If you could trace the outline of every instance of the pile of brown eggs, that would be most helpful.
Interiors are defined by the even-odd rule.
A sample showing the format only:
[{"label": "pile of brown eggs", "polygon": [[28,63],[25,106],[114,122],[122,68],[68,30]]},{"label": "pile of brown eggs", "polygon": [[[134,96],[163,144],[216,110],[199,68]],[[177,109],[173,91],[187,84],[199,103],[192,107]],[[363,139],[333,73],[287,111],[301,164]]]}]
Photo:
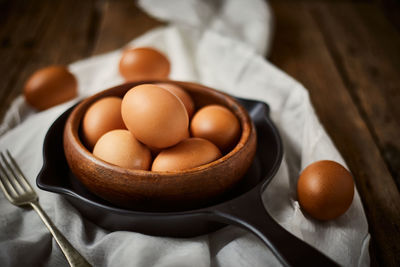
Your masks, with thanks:
[{"label": "pile of brown eggs", "polygon": [[193,168],[216,160],[225,152],[230,150],[237,143],[241,130],[239,121],[233,113],[225,107],[218,105],[209,105],[195,111],[193,102],[189,94],[182,88],[173,84],[141,84],[129,90],[122,99],[117,97],[106,97],[97,101],[90,106],[84,115],[81,126],[83,140],[88,149],[92,151],[95,156],[105,161],[124,168],[158,171],[176,171]]}]

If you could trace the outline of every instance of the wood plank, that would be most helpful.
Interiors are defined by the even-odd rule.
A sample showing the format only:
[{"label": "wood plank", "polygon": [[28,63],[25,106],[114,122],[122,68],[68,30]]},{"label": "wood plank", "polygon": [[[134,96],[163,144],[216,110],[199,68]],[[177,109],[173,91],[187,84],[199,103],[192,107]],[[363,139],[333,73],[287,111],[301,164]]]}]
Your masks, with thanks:
[{"label": "wood plank", "polygon": [[10,104],[21,92],[26,79],[37,69],[53,64],[68,64],[74,61],[91,55],[119,48],[134,38],[152,28],[162,24],[148,16],[137,7],[134,1],[88,0],[89,1],[69,0],[54,1],[50,0],[30,1],[17,0],[0,2],[0,58],[1,56],[0,69],[4,82],[0,84],[0,98],[2,102],[0,109],[0,115],[1,121]]},{"label": "wood plank", "polygon": [[368,128],[350,94],[337,68],[318,25],[311,12],[313,3],[294,3],[280,2],[272,4],[277,21],[276,35],[271,56],[272,62],[304,84],[310,93],[311,99],[322,123],[345,159],[354,176],[358,190],[362,199],[369,224],[373,247],[372,256],[376,255],[379,263],[385,266],[393,266],[400,261],[400,234],[399,230],[400,222],[400,196],[393,179]]},{"label": "wood plank", "polygon": [[[320,23],[321,29],[329,44],[330,50],[334,56],[336,65],[343,69],[342,76],[354,99],[362,109],[361,113],[382,153],[397,184],[400,189],[400,133],[400,46],[400,36],[395,28],[387,21],[382,12],[373,5],[359,4],[341,4],[334,5],[318,5],[317,9],[313,12]],[[341,42],[335,42],[331,37]]]},{"label": "wood plank", "polygon": [[397,0],[375,0],[375,2],[379,3],[379,9],[383,10],[387,19],[390,20],[391,24],[400,32],[400,15],[399,17],[400,11],[400,2]]},{"label": "wood plank", "polygon": [[104,14],[99,31],[99,36],[93,52],[94,54],[98,54],[123,47],[125,44],[149,30],[164,24],[150,17],[136,6],[134,1],[113,1],[109,0],[105,5]]},{"label": "wood plank", "polygon": [[[1,3],[0,10],[1,23],[0,32],[0,55],[2,59],[0,62],[0,71],[3,81],[0,85],[0,99],[3,100],[0,109],[0,117],[2,118],[5,111],[8,108],[10,95],[15,95],[21,90],[15,90],[15,85],[19,79],[19,74],[26,64],[29,57],[29,53],[31,49],[31,41],[40,29],[40,26],[45,18],[49,16],[48,14],[47,7],[40,5],[35,5],[34,1],[23,3],[20,1],[7,1]],[[25,30],[29,24],[29,31]]]},{"label": "wood plank", "polygon": [[11,48],[26,49],[31,47],[31,41],[43,25],[44,19],[49,18],[51,13],[48,5],[35,5],[34,1],[27,1],[25,2],[16,0],[18,1],[4,1],[0,3],[0,38],[1,48]]},{"label": "wood plank", "polygon": [[[7,10],[2,10],[0,15],[5,15],[4,24],[0,31],[0,40],[3,45],[0,49],[0,57],[7,59],[0,62],[0,69],[6,82],[0,84],[0,96],[2,103],[0,110],[1,119],[14,98],[21,93],[26,80],[36,69],[53,64],[66,64],[91,54],[96,37],[99,18],[98,4],[95,0],[89,1],[65,0],[59,1],[43,0],[39,2],[32,0],[28,1],[16,0],[4,6]],[[103,2],[98,0],[99,4]]]}]

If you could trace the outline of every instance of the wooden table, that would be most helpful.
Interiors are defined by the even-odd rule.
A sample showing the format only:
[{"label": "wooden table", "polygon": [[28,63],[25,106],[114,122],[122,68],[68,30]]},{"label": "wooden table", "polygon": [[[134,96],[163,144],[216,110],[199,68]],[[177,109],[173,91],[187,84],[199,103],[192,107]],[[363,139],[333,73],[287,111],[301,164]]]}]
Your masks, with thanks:
[{"label": "wooden table", "polygon": [[[372,238],[370,251],[372,266],[400,266],[400,40],[399,5],[393,0],[382,1],[273,1],[271,5],[276,17],[276,33],[270,58],[272,62],[301,82],[308,89],[319,118],[346,161],[354,176],[366,213]],[[67,64],[86,57],[119,48],[135,37],[161,24],[140,11],[131,0],[54,1],[50,0],[4,1],[0,2],[0,71],[1,75],[0,92],[0,119],[4,114],[13,99],[20,94],[25,80],[36,69],[52,64]]]}]

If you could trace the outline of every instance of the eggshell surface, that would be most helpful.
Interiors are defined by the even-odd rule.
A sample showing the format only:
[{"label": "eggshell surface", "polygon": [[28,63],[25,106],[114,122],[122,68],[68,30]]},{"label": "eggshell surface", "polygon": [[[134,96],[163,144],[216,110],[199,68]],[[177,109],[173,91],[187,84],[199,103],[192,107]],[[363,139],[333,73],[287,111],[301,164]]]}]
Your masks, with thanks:
[{"label": "eggshell surface", "polygon": [[108,132],[101,137],[96,144],[93,151],[94,156],[107,162],[124,168],[133,169],[148,170],[150,166],[151,162],[151,155],[150,151],[146,146],[142,144],[127,130],[115,130]]},{"label": "eggshell surface", "polygon": [[141,47],[125,50],[122,55],[119,64],[119,70],[120,74],[124,77],[126,81],[142,80],[149,79],[164,79],[168,77],[170,70],[170,64],[168,58],[160,52],[155,49],[147,47]]},{"label": "eggshell surface", "polygon": [[178,86],[173,84],[163,83],[157,83],[156,85],[161,87],[169,91],[175,95],[181,100],[185,107],[188,113],[189,119],[193,116],[194,110],[195,108],[194,103],[190,95],[182,88]]},{"label": "eggshell surface", "polygon": [[24,95],[25,99],[30,105],[39,110],[44,110],[72,99],[77,96],[77,89],[78,85],[75,76],[71,73],[63,66],[56,66],[56,65],[41,69],[35,72],[29,77],[24,86]]},{"label": "eggshell surface", "polygon": [[209,141],[201,138],[189,138],[184,140],[175,146],[164,150],[160,152],[154,160],[152,166],[152,171],[168,171],[170,172],[183,170],[192,168],[200,166],[211,162],[221,157],[221,153],[215,145]]},{"label": "eggshell surface", "polygon": [[123,121],[128,129],[138,140],[152,148],[165,148],[176,144],[185,138],[187,135],[189,120],[186,110],[183,104],[175,95],[160,87],[150,84],[142,84],[131,89],[126,93],[122,101],[121,109]]},{"label": "eggshell surface", "polygon": [[306,167],[301,174],[298,181],[297,188],[298,199],[301,207],[306,213],[319,220],[329,220],[334,219],[345,213],[350,206],[352,202],[354,194],[354,183],[350,172],[337,162],[326,160],[315,162]]},{"label": "eggshell surface", "polygon": [[193,137],[200,137],[208,140],[218,146],[221,151],[226,151],[234,146],[239,139],[241,130],[239,121],[236,117],[228,108],[218,105],[210,105],[202,108],[196,112],[191,121],[190,130]]},{"label": "eggshell surface", "polygon": [[84,142],[88,147],[89,149],[93,149],[94,146],[100,137],[107,132],[117,129],[126,129],[121,114],[121,107],[122,99],[117,97],[106,97],[97,101],[90,106],[86,112],[83,118],[82,123],[82,131]]}]

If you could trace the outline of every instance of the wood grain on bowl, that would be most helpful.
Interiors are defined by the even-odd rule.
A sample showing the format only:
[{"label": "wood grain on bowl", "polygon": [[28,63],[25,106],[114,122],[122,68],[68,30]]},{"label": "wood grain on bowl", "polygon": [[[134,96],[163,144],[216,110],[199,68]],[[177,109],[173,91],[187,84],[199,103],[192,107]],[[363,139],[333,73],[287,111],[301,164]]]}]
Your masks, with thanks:
[{"label": "wood grain on bowl", "polygon": [[[91,192],[116,205],[128,208],[146,207],[150,209],[193,208],[205,205],[226,192],[238,182],[252,163],[256,149],[256,133],[254,125],[246,111],[235,99],[223,93],[198,84],[172,81],[146,81],[124,84],[101,92],[86,99],[77,106],[70,115],[66,123],[64,131],[64,147],[65,155],[72,172]],[[140,83],[168,82],[181,86],[191,95],[197,108],[210,104],[220,104],[230,109],[239,119],[241,127],[241,137],[237,144],[232,150],[216,161],[195,168],[177,172],[160,172],[126,169],[107,163],[93,156],[91,152],[82,144],[79,132],[82,118],[88,107],[98,99],[108,96],[117,96],[121,97],[130,89]]]}]

